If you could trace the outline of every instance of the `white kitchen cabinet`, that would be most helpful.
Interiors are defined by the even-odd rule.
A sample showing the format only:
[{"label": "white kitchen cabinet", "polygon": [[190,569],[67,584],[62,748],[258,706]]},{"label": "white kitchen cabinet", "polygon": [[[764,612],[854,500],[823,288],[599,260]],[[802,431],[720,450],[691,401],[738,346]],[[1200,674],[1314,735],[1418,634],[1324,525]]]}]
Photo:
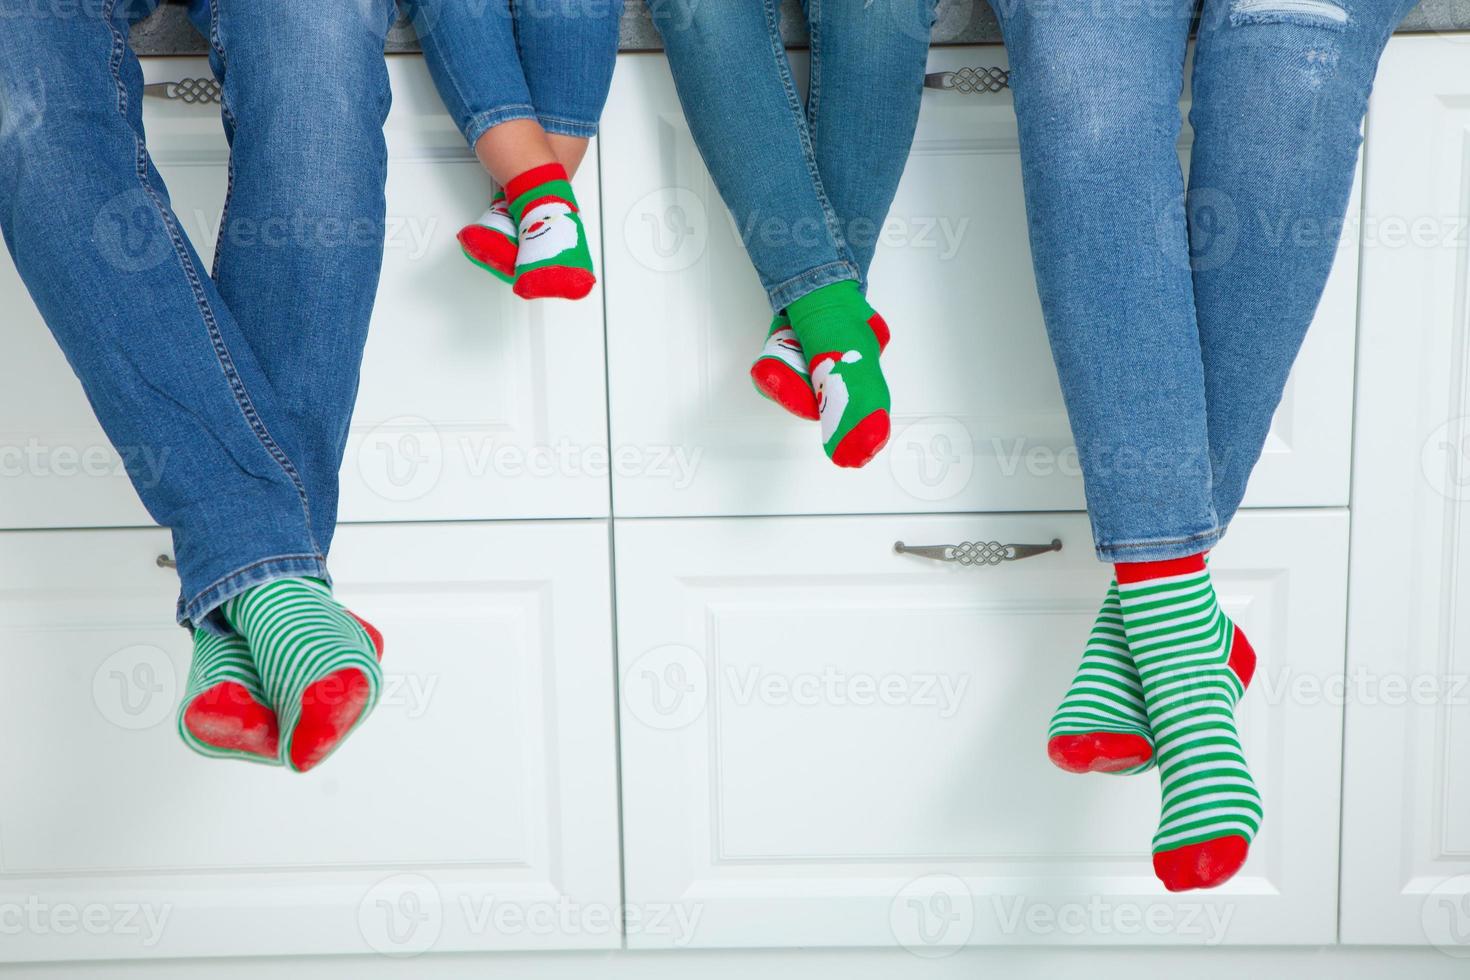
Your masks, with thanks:
[{"label": "white kitchen cabinet", "polygon": [[[462,257],[454,234],[485,209],[489,184],[443,108],[420,58],[390,59],[395,104],[386,130],[390,160],[385,264],[342,479],[341,518],[344,522],[504,518],[599,517],[608,513],[608,471],[601,293],[578,303],[525,301]],[[0,345],[0,528],[151,525],[73,376],[26,293],[7,253],[0,251],[0,302],[9,312]],[[149,99],[143,108],[149,143],[185,230],[210,263],[226,186],[227,150],[217,107]],[[594,253],[601,248],[596,148],[575,182]],[[196,59],[149,59],[143,64],[148,81],[210,76],[206,63]]]},{"label": "white kitchen cabinet", "polygon": [[[816,427],[785,414],[756,394],[746,374],[765,337],[771,314],[729,214],[718,197],[685,123],[665,59],[653,54],[621,59],[602,136],[612,441],[647,462],[614,473],[614,508],[618,516],[1058,510],[1083,507],[1080,475],[1037,300],[1027,239],[1014,112],[1009,94],[926,93],[914,149],[872,272],[872,299],[893,326],[894,338],[884,362],[894,394],[894,435],[887,451],[860,473],[838,471],[823,456]],[[1352,226],[1246,502],[1248,506],[1347,505],[1354,321],[1356,305],[1356,225]],[[1000,47],[936,48],[930,69],[1006,64]],[[659,453],[677,454],[669,465],[652,465]]]},{"label": "white kitchen cabinet", "polygon": [[[676,936],[628,934],[629,946],[905,946],[925,954],[958,944],[1104,944],[1329,943],[1335,939],[1340,706],[1311,695],[1312,685],[1342,672],[1348,527],[1345,510],[1243,513],[1212,563],[1224,605],[1250,635],[1262,661],[1239,715],[1243,741],[1267,806],[1266,822],[1244,870],[1218,890],[1169,896],[1151,873],[1150,844],[1158,816],[1157,777],[1077,776],[1054,768],[1044,753],[1048,720],[1071,677],[1107,585],[1108,571],[1093,556],[1086,518],[1075,514],[618,521],[616,552],[625,874],[630,907],[681,907],[698,926]],[[1055,537],[1064,549],[997,567],[967,568],[894,553],[894,544],[1047,543]]]},{"label": "white kitchen cabinet", "polygon": [[25,532],[0,535],[0,913],[0,961],[27,960],[618,947],[619,860],[608,528],[600,522],[345,527],[337,549],[338,596],[386,633],[384,703],[327,765],[304,776],[273,768],[197,757],[174,731],[174,709],[187,673],[189,638],[171,622],[176,576],[155,564],[169,537],[155,530]]},{"label": "white kitchen cabinet", "polygon": [[1442,37],[1395,38],[1383,63],[1369,118],[1366,227],[1375,233],[1364,246],[1353,509],[1352,601],[1349,621],[1342,871],[1342,941],[1352,943],[1431,943],[1454,955],[1470,956],[1470,694],[1470,575],[1470,339],[1467,335],[1466,219],[1470,212],[1470,82],[1464,45]]}]

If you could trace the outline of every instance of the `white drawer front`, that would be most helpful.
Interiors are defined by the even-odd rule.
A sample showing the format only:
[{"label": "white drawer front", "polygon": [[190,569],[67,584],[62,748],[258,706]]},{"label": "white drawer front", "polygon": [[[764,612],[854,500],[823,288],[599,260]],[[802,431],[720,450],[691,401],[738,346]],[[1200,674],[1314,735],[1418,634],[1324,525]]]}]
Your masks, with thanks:
[{"label": "white drawer front", "polygon": [[377,953],[519,948],[616,947],[619,896],[608,537],[603,521],[524,525],[381,526],[343,529],[338,557],[339,595],[386,634],[385,702],[337,756],[309,775],[194,756],[173,731],[174,708],[187,673],[189,639],[170,622],[175,577],[153,563],[169,542],[158,530],[5,534],[0,543],[0,908],[6,911],[0,960]]},{"label": "white drawer front", "polygon": [[1466,144],[1470,126],[1470,82],[1465,48],[1437,38],[1399,38],[1389,46],[1371,107],[1366,224],[1382,234],[1365,252],[1355,457],[1352,589],[1346,719],[1342,877],[1342,941],[1367,944],[1430,944],[1454,958],[1470,957],[1470,626],[1464,612],[1470,608],[1470,376],[1464,298],[1470,286],[1463,237],[1470,206]]},{"label": "white drawer front", "polygon": [[[840,472],[824,459],[815,427],[787,416],[755,393],[746,373],[765,336],[771,313],[727,210],[723,207],[689,134],[664,59],[648,55],[621,60],[603,135],[610,388],[613,443],[641,456],[680,446],[680,466],[615,471],[614,507],[623,516],[1079,509],[1082,498],[1073,445],[1040,314],[1027,242],[1014,113],[1009,96],[928,92],[914,148],[872,275],[874,302],[894,327],[894,340],[884,360],[894,395],[894,437],[886,453],[860,473]],[[1346,505],[1357,239],[1350,235],[1246,502],[1253,506]],[[1005,64],[1001,48],[935,49],[931,68]]]},{"label": "white drawer front", "polygon": [[[605,393],[601,293],[578,303],[526,303],[461,256],[454,234],[487,206],[489,184],[451,124],[419,58],[390,59],[395,102],[387,130],[390,159],[386,258],[344,470],[340,519],[354,521],[605,516],[608,509]],[[57,350],[6,253],[0,251],[0,301],[12,314],[0,339],[0,528],[149,525],[149,522],[62,356]],[[215,108],[147,100],[144,107],[150,146],[187,233],[210,263],[226,184],[227,148]],[[595,254],[601,249],[596,149],[575,183]],[[147,60],[148,80],[209,76],[203,61]]]},{"label": "white drawer front", "polygon": [[[1348,521],[1344,511],[1256,512],[1242,516],[1212,562],[1225,606],[1249,632],[1263,662],[1239,714],[1244,744],[1265,798],[1268,818],[1247,865],[1234,880],[1212,892],[1169,896],[1153,876],[1149,853],[1158,814],[1158,776],[1082,777],[1053,768],[1043,748],[1048,721],[1073,672],[1107,584],[1109,572],[1092,558],[1081,516],[811,518],[619,522],[617,551],[626,889],[630,907],[677,907],[688,929],[627,936],[631,946],[906,946],[923,955],[957,944],[1106,943],[1329,943],[1335,936],[1340,705],[1311,697],[1310,683],[1342,672]],[[1061,537],[1065,550],[994,568],[964,568],[893,553],[895,538],[912,545],[981,541],[1042,543]]]}]

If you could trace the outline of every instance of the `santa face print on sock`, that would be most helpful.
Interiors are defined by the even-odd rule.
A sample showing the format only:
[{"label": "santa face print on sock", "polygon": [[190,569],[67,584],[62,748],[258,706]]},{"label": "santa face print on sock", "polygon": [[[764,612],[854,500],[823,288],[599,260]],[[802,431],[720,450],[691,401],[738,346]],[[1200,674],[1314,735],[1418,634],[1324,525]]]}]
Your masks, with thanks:
[{"label": "santa face print on sock", "polygon": [[824,444],[829,441],[838,429],[849,404],[849,394],[847,385],[838,369],[841,364],[853,364],[862,360],[862,354],[851,349],[839,357],[835,353],[820,356],[816,365],[812,368],[811,379],[816,394]]},{"label": "santa face print on sock", "polygon": [[777,358],[802,375],[806,375],[808,370],[804,353],[793,329],[789,326],[779,329],[770,335],[761,356]]},{"label": "santa face print on sock", "polygon": [[521,219],[518,263],[523,267],[550,260],[568,250],[576,248],[579,242],[579,225],[573,217],[574,209],[564,201],[547,201],[526,212]]}]

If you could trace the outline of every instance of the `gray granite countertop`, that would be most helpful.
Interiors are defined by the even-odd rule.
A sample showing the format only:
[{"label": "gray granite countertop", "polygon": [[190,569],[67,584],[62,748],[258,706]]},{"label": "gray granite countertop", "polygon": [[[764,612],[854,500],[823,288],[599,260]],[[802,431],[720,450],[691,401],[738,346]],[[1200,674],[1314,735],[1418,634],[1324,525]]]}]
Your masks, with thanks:
[{"label": "gray granite countertop", "polygon": [[[164,7],[133,30],[134,49],[141,55],[194,55],[207,53],[205,43],[186,20],[182,0],[165,0]],[[995,17],[985,0],[941,0],[940,15],[934,34],[935,43],[947,44],[998,43],[1000,34]],[[1470,0],[1424,0],[1402,25],[1401,32],[1412,33],[1465,30],[1470,32]],[[661,45],[643,0],[629,0],[622,27],[621,48],[625,51],[657,50]],[[799,45],[806,40],[798,0],[785,0],[786,8],[783,20],[790,44]],[[411,26],[400,22],[389,35],[388,51],[411,52],[419,49]]]}]

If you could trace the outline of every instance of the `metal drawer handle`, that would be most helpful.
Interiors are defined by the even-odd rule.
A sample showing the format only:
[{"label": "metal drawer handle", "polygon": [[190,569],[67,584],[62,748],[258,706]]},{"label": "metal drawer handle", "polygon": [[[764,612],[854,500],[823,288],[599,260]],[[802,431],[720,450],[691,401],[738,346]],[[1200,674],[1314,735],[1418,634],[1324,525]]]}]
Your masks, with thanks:
[{"label": "metal drawer handle", "polygon": [[1010,81],[1010,71],[996,67],[964,67],[957,70],[931,73],[925,77],[925,87],[942,90],[950,90],[966,94],[997,93],[1009,87]]},{"label": "metal drawer handle", "polygon": [[156,565],[161,568],[166,568],[177,569],[177,563],[171,556],[164,554],[159,554],[156,559]]},{"label": "metal drawer handle", "polygon": [[221,88],[214,79],[204,78],[187,78],[172,82],[164,82],[149,84],[144,87],[144,96],[182,101],[187,104],[220,104],[222,100]]},{"label": "metal drawer handle", "polygon": [[952,562],[967,566],[992,566],[1033,557],[1047,553],[1061,551],[1063,546],[1061,539],[1054,539],[1047,545],[1006,544],[995,542],[963,542],[957,545],[907,546],[901,541],[895,543],[894,550],[896,554],[910,554],[937,561]]}]

